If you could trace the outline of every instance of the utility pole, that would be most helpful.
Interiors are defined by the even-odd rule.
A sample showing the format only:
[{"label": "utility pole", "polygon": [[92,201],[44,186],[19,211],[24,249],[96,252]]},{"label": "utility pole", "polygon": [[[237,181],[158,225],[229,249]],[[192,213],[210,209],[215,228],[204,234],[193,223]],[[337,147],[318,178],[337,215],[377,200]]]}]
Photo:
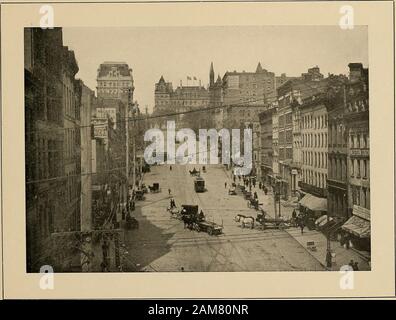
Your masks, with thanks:
[{"label": "utility pole", "polygon": [[133,133],[132,138],[133,164],[133,190],[135,190],[136,180],[136,152],[135,137],[136,133],[135,114],[135,105],[133,102],[132,107],[132,115]]},{"label": "utility pole", "polygon": [[126,141],[126,165],[125,170],[126,176],[125,197],[125,204],[128,209],[127,202],[128,204],[129,188],[129,108],[131,97],[131,90],[132,89],[128,88],[128,101],[126,106],[125,115],[125,121]]}]

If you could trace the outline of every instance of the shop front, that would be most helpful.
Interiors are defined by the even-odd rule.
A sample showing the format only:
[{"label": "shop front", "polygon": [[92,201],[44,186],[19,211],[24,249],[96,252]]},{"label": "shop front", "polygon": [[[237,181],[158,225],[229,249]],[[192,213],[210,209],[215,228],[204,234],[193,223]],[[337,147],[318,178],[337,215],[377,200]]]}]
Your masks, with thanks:
[{"label": "shop front", "polygon": [[[327,198],[320,198],[308,193],[299,201],[299,210],[301,214],[302,214],[304,218],[305,224],[309,229],[316,229],[316,221],[320,218],[327,214]],[[324,226],[323,221],[322,224]]]},{"label": "shop front", "polygon": [[371,246],[371,231],[370,214],[370,210],[356,205],[353,205],[352,215],[343,225],[341,230],[345,231],[343,242],[347,244],[347,246],[351,246],[358,250],[370,252]]}]

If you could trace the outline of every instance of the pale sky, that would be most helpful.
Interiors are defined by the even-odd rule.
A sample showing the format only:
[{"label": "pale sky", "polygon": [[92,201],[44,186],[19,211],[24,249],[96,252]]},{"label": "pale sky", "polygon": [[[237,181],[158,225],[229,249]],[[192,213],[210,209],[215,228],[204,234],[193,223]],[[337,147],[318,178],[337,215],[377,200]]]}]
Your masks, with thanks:
[{"label": "pale sky", "polygon": [[241,27],[179,27],[87,28],[63,28],[63,43],[75,52],[80,71],[77,75],[90,88],[96,90],[96,79],[98,66],[105,61],[125,61],[133,71],[135,88],[134,99],[138,101],[143,111],[146,104],[151,112],[154,104],[154,85],[163,74],[166,81],[172,82],[175,89],[181,81],[186,85],[186,76],[194,76],[202,80],[202,84],[206,87],[209,81],[209,64],[213,61],[216,79],[218,73],[222,77],[226,71],[254,72],[259,61],[263,68],[278,75],[285,73],[290,76],[298,76],[310,67],[317,65],[326,77],[328,73],[341,74],[348,74],[348,62],[361,62],[368,68],[368,38],[367,27],[356,27],[351,30],[342,30],[337,26],[256,26]]}]

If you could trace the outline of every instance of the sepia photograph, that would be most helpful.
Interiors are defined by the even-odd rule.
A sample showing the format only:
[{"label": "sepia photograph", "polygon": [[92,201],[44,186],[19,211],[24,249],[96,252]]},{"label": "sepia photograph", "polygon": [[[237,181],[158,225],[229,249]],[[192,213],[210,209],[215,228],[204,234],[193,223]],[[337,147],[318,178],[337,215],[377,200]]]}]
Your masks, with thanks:
[{"label": "sepia photograph", "polygon": [[24,27],[24,95],[26,234],[26,272],[224,272],[307,271],[371,271],[369,83],[368,26],[356,26],[350,31],[337,26],[274,26],[131,27]]}]

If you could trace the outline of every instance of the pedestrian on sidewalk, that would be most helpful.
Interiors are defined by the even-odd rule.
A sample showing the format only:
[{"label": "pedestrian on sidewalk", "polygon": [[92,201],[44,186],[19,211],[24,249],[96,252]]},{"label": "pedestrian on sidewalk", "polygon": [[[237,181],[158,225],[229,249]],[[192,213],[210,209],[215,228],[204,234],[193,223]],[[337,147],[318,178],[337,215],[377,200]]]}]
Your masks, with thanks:
[{"label": "pedestrian on sidewalk", "polygon": [[305,227],[304,223],[301,219],[300,224],[301,233],[303,236],[304,231],[304,227]]},{"label": "pedestrian on sidewalk", "polygon": [[332,266],[332,258],[331,251],[329,250],[327,250],[326,259],[326,264],[327,268],[331,268]]},{"label": "pedestrian on sidewalk", "polygon": [[225,190],[227,187],[227,182],[225,182]]},{"label": "pedestrian on sidewalk", "polygon": [[359,271],[358,262],[355,262],[354,265],[354,271]]},{"label": "pedestrian on sidewalk", "polygon": [[170,165],[170,171],[172,171],[172,165]]},{"label": "pedestrian on sidewalk", "polygon": [[169,187],[168,192],[168,194],[171,195],[171,189]]},{"label": "pedestrian on sidewalk", "polygon": [[262,184],[263,183],[259,182],[259,187],[260,191],[262,188]]},{"label": "pedestrian on sidewalk", "polygon": [[353,259],[351,259],[348,265],[353,269],[351,270],[355,270],[355,263]]},{"label": "pedestrian on sidewalk", "polygon": [[256,190],[254,193],[254,199],[258,199],[258,196]]},{"label": "pedestrian on sidewalk", "polygon": [[350,247],[350,241],[349,236],[346,236],[345,239],[345,248],[348,250]]}]

